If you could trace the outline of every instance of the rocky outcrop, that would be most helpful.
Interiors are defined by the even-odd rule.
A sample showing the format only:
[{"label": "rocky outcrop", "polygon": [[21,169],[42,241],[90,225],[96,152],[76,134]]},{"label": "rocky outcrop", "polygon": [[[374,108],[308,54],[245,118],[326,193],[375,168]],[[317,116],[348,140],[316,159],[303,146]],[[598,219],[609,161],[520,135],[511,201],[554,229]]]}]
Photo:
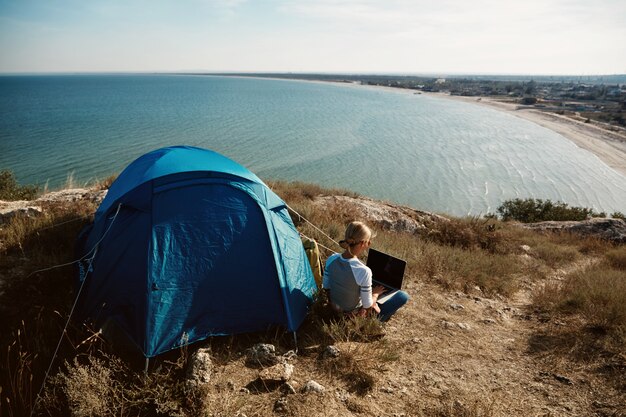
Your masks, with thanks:
[{"label": "rocky outcrop", "polygon": [[190,358],[187,373],[187,384],[192,387],[198,387],[210,382],[211,376],[213,372],[213,364],[211,358],[211,350],[206,348],[201,348],[194,352]]},{"label": "rocky outcrop", "polygon": [[337,196],[320,196],[315,198],[312,204],[322,207],[327,210],[334,211],[340,210],[344,207],[349,207],[355,218],[361,219],[371,224],[375,224],[385,230],[400,232],[414,233],[426,229],[428,224],[435,222],[450,221],[442,216],[424,211],[420,211],[409,207],[391,204],[363,197]]},{"label": "rocky outcrop", "polygon": [[277,364],[281,362],[281,358],[277,356],[275,346],[271,344],[258,343],[251,348],[247,352],[247,359],[246,361],[249,366],[258,367],[272,366]]},{"label": "rocky outcrop", "polygon": [[97,190],[82,188],[76,189],[68,189],[47,193],[35,200],[27,201],[23,200],[17,201],[4,201],[0,200],[0,225],[7,222],[10,219],[16,216],[34,217],[43,213],[46,205],[57,203],[66,203],[80,201],[91,201],[100,204],[106,195],[107,190]]},{"label": "rocky outcrop", "polygon": [[582,235],[595,237],[607,240],[615,243],[622,244],[626,244],[626,223],[623,219],[607,218],[594,218],[584,221],[551,221],[523,224],[519,226],[529,229],[543,231],[562,231],[574,233]]}]

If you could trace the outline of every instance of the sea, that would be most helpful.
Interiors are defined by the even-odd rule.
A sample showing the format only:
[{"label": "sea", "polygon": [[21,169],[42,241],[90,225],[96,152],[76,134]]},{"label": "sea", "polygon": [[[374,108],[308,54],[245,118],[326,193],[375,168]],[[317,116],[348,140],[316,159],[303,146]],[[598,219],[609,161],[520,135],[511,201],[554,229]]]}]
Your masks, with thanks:
[{"label": "sea", "polygon": [[0,76],[0,169],[12,170],[20,184],[35,184],[52,189],[64,186],[70,177],[75,184],[86,184],[120,172],[136,158],[149,151],[165,146],[190,145],[211,149],[241,163],[263,179],[297,180],[348,189],[370,197],[386,200],[424,210],[462,216],[492,213],[506,200],[516,198],[542,198],[606,212],[626,211],[626,177],[607,166],[597,157],[558,134],[526,120],[487,107],[408,92],[346,84],[235,77],[149,74],[39,75]]}]

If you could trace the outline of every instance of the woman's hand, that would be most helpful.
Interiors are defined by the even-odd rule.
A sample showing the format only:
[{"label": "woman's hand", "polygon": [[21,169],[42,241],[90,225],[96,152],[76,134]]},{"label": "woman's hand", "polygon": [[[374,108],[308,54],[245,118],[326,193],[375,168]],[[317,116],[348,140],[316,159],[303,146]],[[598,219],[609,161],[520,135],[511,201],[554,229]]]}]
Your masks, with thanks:
[{"label": "woman's hand", "polygon": [[376,314],[380,314],[380,308],[376,302],[373,302],[375,303],[371,306],[370,310],[373,310]]},{"label": "woman's hand", "polygon": [[385,290],[386,289],[384,286],[378,285],[372,289],[372,294],[374,295],[378,295],[382,294]]}]

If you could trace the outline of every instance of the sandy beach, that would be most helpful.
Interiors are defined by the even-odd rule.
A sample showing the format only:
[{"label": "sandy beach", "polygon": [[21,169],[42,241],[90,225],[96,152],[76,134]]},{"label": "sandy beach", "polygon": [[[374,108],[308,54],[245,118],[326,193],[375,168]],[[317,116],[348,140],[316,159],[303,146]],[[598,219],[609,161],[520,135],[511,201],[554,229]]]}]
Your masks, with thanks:
[{"label": "sandy beach", "polygon": [[499,110],[530,121],[549,129],[569,139],[579,147],[594,154],[610,167],[626,177],[626,133],[610,131],[598,125],[575,120],[569,117],[559,115],[521,106],[515,103],[508,103],[485,97],[480,98],[474,97],[453,96],[441,93],[422,93],[432,96],[486,106]]}]

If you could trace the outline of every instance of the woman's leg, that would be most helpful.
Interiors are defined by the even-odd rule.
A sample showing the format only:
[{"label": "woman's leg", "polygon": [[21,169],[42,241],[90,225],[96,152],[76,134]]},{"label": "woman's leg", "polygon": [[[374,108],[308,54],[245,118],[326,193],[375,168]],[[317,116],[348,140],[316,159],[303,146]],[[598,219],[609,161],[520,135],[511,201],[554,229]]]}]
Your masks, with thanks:
[{"label": "woman's leg", "polygon": [[407,303],[410,298],[406,292],[402,291],[398,291],[382,304],[379,305],[381,311],[377,317],[382,321],[386,321],[400,308]]}]

